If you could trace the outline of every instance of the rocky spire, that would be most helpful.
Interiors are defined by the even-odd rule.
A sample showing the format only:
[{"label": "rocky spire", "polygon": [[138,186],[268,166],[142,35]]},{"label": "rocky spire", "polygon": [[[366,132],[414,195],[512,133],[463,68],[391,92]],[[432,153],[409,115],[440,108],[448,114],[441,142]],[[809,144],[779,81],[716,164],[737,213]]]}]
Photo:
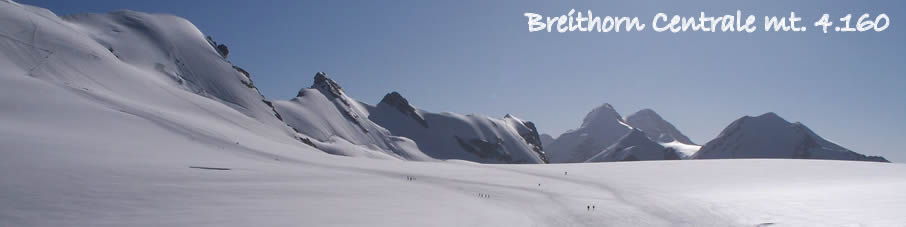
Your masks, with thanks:
[{"label": "rocky spire", "polygon": [[403,97],[402,95],[395,91],[386,94],[380,102],[379,105],[382,104],[388,105],[398,110],[403,114],[408,116],[412,118],[425,128],[429,127],[426,121],[417,111],[413,106],[409,104],[408,100]]}]

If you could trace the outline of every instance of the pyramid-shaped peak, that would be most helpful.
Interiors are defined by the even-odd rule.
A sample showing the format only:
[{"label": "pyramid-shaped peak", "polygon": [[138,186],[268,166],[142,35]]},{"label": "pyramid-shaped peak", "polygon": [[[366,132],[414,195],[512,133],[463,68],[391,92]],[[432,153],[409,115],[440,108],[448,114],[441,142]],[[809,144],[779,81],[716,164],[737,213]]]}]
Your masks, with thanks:
[{"label": "pyramid-shaped peak", "polygon": [[654,110],[646,108],[638,111],[625,118],[625,122],[635,128],[638,128],[642,130],[654,141],[666,143],[677,141],[686,144],[694,144],[689,138],[682,133],[673,125],[664,119],[658,114]]},{"label": "pyramid-shaped peak", "polygon": [[408,100],[399,93],[395,91],[394,91],[385,95],[380,102],[381,103],[389,104],[392,106],[410,106]]},{"label": "pyramid-shaped peak", "polygon": [[607,103],[605,103],[595,109],[600,108],[606,109],[613,110],[614,110],[614,108],[611,104]]},{"label": "pyramid-shaped peak", "polygon": [[428,128],[428,124],[422,115],[418,113],[417,109],[409,103],[407,99],[403,97],[399,92],[393,91],[393,92],[386,94],[379,103],[378,106],[387,105],[412,118],[425,128]]},{"label": "pyramid-shaped peak", "polygon": [[658,115],[655,111],[649,108],[645,108],[636,112],[636,114],[654,115]]},{"label": "pyramid-shaped peak", "polygon": [[734,122],[724,129],[719,136],[702,147],[700,151],[692,157],[696,159],[734,158],[783,158],[874,161],[887,161],[881,157],[868,156],[854,152],[821,137],[801,123],[790,123],[773,112],[769,112],[755,117],[745,116]]},{"label": "pyramid-shaped peak", "polygon": [[314,80],[313,87],[319,85],[323,84],[330,85],[334,85],[338,88],[340,88],[340,87],[336,82],[329,78],[325,72],[317,72],[315,76],[314,75]]},{"label": "pyramid-shaped peak", "polygon": [[769,112],[756,116],[745,116],[737,120],[738,124],[749,125],[745,122],[753,122],[752,125],[757,125],[761,128],[769,125],[778,126],[784,126],[784,127],[792,125],[792,123],[786,120],[773,112]]},{"label": "pyramid-shaped peak", "polygon": [[[314,78],[314,82],[311,88],[320,90],[323,92],[330,93],[335,97],[339,97],[343,96],[343,91],[341,86],[333,80],[327,77],[327,74],[324,72],[317,72]],[[300,91],[300,95],[304,92]]]},{"label": "pyramid-shaped peak", "polygon": [[619,122],[622,122],[622,118],[620,114],[616,111],[612,105],[606,103],[590,111],[583,120],[582,127],[586,127],[601,124],[611,124]]},{"label": "pyramid-shaped peak", "polygon": [[633,118],[644,118],[658,120],[663,120],[663,118],[657,113],[653,110],[649,108],[645,108],[645,109],[640,110],[626,117],[627,120]]}]

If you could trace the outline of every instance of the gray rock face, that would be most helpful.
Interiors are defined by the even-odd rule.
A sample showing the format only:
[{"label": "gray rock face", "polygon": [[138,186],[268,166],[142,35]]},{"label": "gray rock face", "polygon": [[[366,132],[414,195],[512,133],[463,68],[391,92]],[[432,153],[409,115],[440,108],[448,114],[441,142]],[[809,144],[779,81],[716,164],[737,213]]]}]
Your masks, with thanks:
[{"label": "gray rock face", "polygon": [[[341,86],[333,80],[327,77],[327,74],[323,72],[317,72],[314,78],[314,82],[311,88],[318,89],[322,91],[322,93],[329,94],[335,98],[342,98],[343,94],[344,94]],[[348,101],[344,100],[344,101],[348,106]]]},{"label": "gray rock face", "polygon": [[212,47],[225,59],[228,57],[229,53],[229,48],[224,44],[219,44],[215,41],[214,40],[212,36],[207,36],[206,39],[211,46]]}]

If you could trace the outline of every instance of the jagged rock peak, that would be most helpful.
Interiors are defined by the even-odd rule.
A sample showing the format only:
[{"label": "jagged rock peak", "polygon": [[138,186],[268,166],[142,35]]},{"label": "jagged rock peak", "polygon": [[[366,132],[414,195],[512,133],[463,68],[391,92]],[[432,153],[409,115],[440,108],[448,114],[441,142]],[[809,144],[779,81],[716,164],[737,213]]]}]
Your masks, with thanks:
[{"label": "jagged rock peak", "polygon": [[327,74],[324,72],[317,72],[314,78],[314,82],[311,88],[318,89],[325,91],[331,94],[335,97],[339,97],[343,96],[343,91],[341,86],[333,80],[327,77]]},{"label": "jagged rock peak", "polygon": [[406,98],[405,98],[399,93],[395,91],[394,91],[390,93],[389,93],[384,96],[380,102],[381,103],[390,104],[388,105],[395,106],[402,106],[406,107],[407,106],[411,108],[411,106]]},{"label": "jagged rock peak", "polygon": [[622,122],[622,118],[619,113],[617,113],[613,106],[607,103],[606,103],[590,111],[583,120],[582,127],[590,126],[599,124],[596,122],[602,122],[606,121],[607,123],[613,123],[609,121],[617,121]]},{"label": "jagged rock peak", "polygon": [[416,110],[408,101],[407,99],[403,97],[399,92],[393,91],[393,92],[386,94],[382,99],[379,104],[383,103],[384,104],[393,107],[402,113],[414,119],[421,125],[426,128],[428,128],[428,125],[426,121]]}]

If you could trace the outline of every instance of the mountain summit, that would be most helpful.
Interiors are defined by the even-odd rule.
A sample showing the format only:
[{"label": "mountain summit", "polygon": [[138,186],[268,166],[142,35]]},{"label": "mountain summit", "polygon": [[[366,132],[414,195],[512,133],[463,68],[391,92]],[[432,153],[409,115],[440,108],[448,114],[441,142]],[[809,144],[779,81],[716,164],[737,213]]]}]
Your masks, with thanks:
[{"label": "mountain summit", "polygon": [[589,159],[617,141],[632,129],[630,125],[626,123],[612,105],[605,103],[589,112],[578,129],[567,131],[552,142],[546,150],[549,155],[551,162],[559,163],[566,162],[582,162]]},{"label": "mountain summit", "polygon": [[755,117],[745,116],[733,122],[720,133],[718,137],[705,144],[692,158],[697,159],[761,158],[812,159],[846,160],[890,162],[880,156],[868,156],[851,151],[825,139],[819,136],[803,124],[797,122],[792,124],[774,113],[770,112]]},{"label": "mountain summit", "polygon": [[647,134],[649,138],[657,142],[668,143],[676,141],[684,144],[695,145],[688,137],[683,134],[670,123],[665,120],[653,110],[649,109],[643,109],[626,117],[625,121],[630,125],[641,130]]}]

